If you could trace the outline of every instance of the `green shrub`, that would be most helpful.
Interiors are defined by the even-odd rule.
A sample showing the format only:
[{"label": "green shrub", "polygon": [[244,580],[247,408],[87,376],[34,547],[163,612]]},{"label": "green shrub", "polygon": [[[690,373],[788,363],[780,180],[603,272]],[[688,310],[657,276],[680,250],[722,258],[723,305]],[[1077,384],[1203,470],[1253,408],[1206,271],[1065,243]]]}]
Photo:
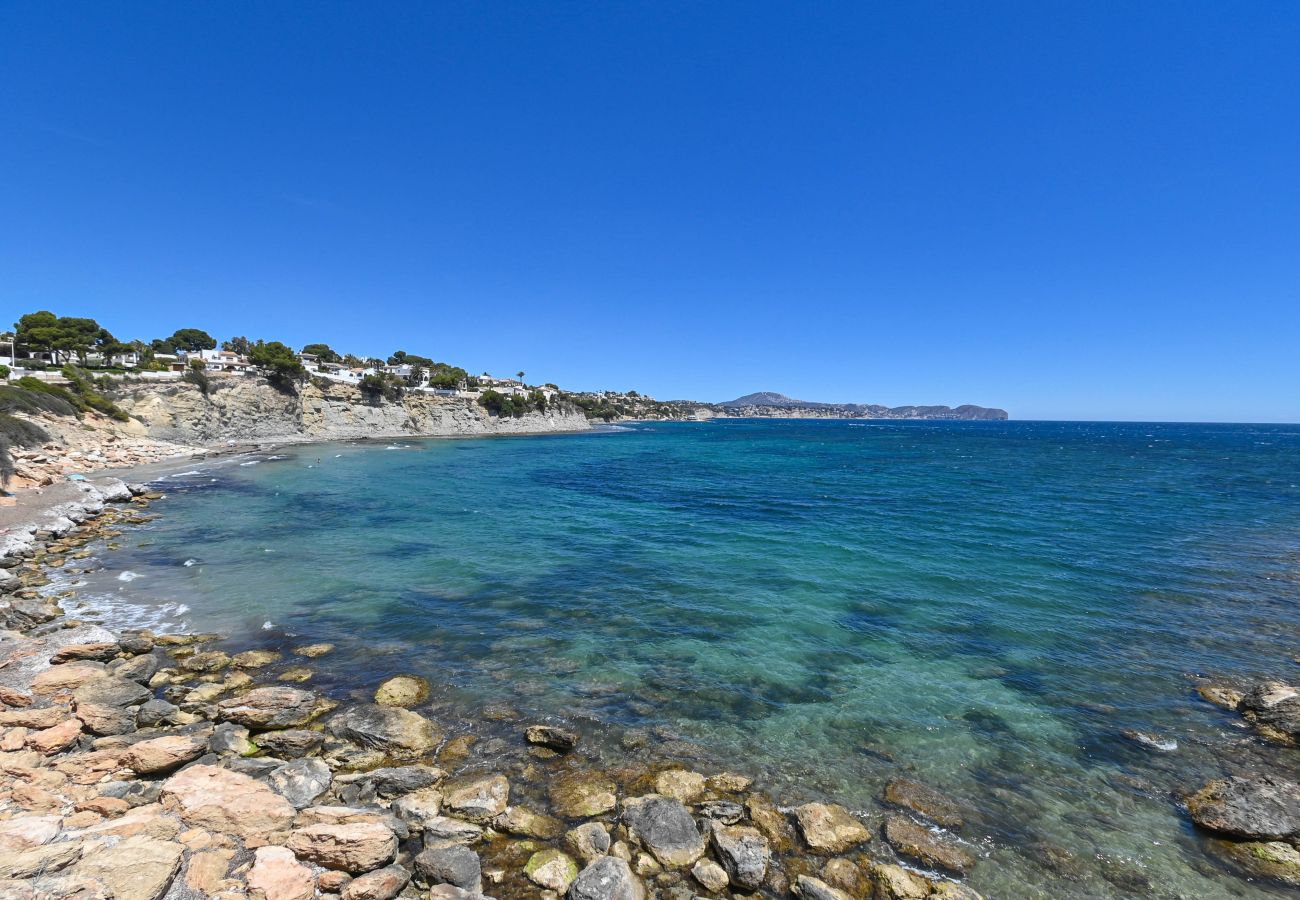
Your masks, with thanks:
[{"label": "green shrub", "polygon": [[129,415],[118,407],[109,399],[96,390],[96,386],[89,373],[72,365],[65,365],[61,372],[71,383],[74,402],[83,410],[90,409],[119,421],[129,421]]},{"label": "green shrub", "polygon": [[191,359],[188,370],[182,375],[182,380],[195,385],[205,397],[209,396],[211,389],[211,383],[204,362],[200,359]]},{"label": "green shrub", "polygon": [[401,379],[388,373],[378,373],[364,376],[359,384],[359,388],[365,397],[374,404],[384,400],[395,401],[400,399],[404,394],[404,388]]},{"label": "green shrub", "polygon": [[4,365],[0,365],[0,380],[7,380],[10,374],[11,370],[8,366]]}]

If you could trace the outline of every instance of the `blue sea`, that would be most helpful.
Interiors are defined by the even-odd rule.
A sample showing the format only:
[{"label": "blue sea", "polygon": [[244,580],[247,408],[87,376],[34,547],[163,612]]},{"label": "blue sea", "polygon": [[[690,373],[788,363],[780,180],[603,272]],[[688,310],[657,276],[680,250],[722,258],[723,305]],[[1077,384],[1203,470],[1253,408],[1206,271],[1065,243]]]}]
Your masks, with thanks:
[{"label": "blue sea", "polygon": [[[1265,765],[1296,775],[1296,751],[1269,747],[1195,693],[1195,675],[1300,678],[1300,426],[1073,423],[741,420],[637,424],[568,436],[307,445],[202,464],[166,479],[156,521],[125,534],[77,589],[80,613],[120,624],[223,631],[235,647],[333,641],[339,651],[319,661],[314,687],[361,694],[394,672],[421,673],[436,684],[434,716],[466,731],[488,703],[575,722],[601,765],[685,752],[699,768],[745,771],[786,805],[829,797],[878,818],[882,785],[901,774],[940,789],[972,810],[961,837],[980,859],[968,882],[990,897],[1273,897],[1285,891],[1240,879],[1190,826],[1177,797],[1214,776]],[[1167,751],[1126,739],[1126,729],[1155,734]]]}]

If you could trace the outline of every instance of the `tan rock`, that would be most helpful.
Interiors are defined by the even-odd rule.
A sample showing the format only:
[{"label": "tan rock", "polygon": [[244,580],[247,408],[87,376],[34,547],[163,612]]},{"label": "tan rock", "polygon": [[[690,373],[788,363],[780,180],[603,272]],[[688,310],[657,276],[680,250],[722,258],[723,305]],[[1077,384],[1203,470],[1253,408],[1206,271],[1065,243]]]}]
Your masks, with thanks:
[{"label": "tan rock", "polygon": [[59,833],[63,820],[58,815],[24,815],[0,822],[0,850],[19,850],[46,844],[53,840]]},{"label": "tan rock", "polygon": [[397,675],[384,681],[376,691],[374,700],[378,704],[386,706],[407,707],[414,706],[428,699],[430,692],[430,686],[428,680],[412,675]]},{"label": "tan rock", "polygon": [[37,751],[48,755],[64,750],[76,743],[82,731],[82,724],[78,719],[73,718],[65,720],[56,726],[29,734],[27,738],[27,745]]},{"label": "tan rock", "polygon": [[251,846],[259,846],[274,842],[288,830],[296,813],[289,802],[263,783],[241,774],[210,766],[195,765],[173,776],[164,783],[162,793],[165,804],[177,811],[187,824],[238,836]]},{"label": "tan rock", "polygon": [[67,719],[70,714],[70,709],[65,706],[52,706],[48,707],[7,710],[0,712],[0,726],[9,727],[22,727],[32,729],[45,729],[56,726]]},{"label": "tan rock", "polygon": [[136,743],[127,752],[123,758],[125,764],[138,774],[158,774],[172,770],[203,755],[207,749],[206,739],[199,735],[186,735],[178,734],[165,736]]},{"label": "tan rock", "polygon": [[391,862],[396,853],[398,844],[396,836],[388,826],[377,823],[360,822],[352,824],[330,825],[314,825],[297,829],[290,835],[287,845],[300,858],[328,868],[339,869],[354,874],[369,872]]},{"label": "tan rock", "polygon": [[768,839],[775,851],[786,852],[794,848],[795,834],[786,815],[765,795],[756,793],[747,796],[745,805],[751,819],[758,828]]},{"label": "tan rock", "polygon": [[341,900],[391,900],[399,894],[411,879],[410,873],[402,866],[394,864],[358,877],[348,882],[341,892]]},{"label": "tan rock", "polygon": [[655,792],[662,795],[671,797],[687,804],[692,804],[698,801],[703,795],[705,788],[705,777],[698,773],[680,769],[672,769],[660,773],[655,780]]},{"label": "tan rock", "polygon": [[80,858],[83,847],[81,841],[62,841],[19,850],[0,851],[0,877],[20,879],[28,879],[40,874],[47,874],[63,870]]},{"label": "tan rock", "polygon": [[871,838],[867,828],[844,808],[834,804],[810,803],[796,808],[795,815],[805,841],[812,850],[828,853],[840,853]]},{"label": "tan rock", "polygon": [[315,894],[315,885],[312,871],[296,859],[294,853],[284,846],[263,846],[256,851],[253,865],[247,877],[250,899],[255,900],[311,900]]},{"label": "tan rock", "polygon": [[493,825],[498,829],[510,834],[546,840],[554,839],[564,832],[563,824],[555,818],[537,813],[521,806],[509,806],[493,820]]},{"label": "tan rock", "polygon": [[749,790],[753,783],[753,779],[742,774],[724,772],[711,776],[707,780],[708,787],[712,790],[723,793],[739,793]]},{"label": "tan rock", "polygon": [[32,693],[38,696],[46,696],[62,691],[70,691],[84,684],[107,676],[107,668],[101,663],[82,661],[53,666],[35,676],[31,685]]},{"label": "tan rock", "polygon": [[727,874],[721,866],[706,858],[697,861],[692,868],[692,875],[697,882],[710,892],[717,893],[724,891],[729,884]]},{"label": "tan rock", "polygon": [[125,800],[119,798],[107,796],[99,796],[77,803],[74,808],[78,811],[90,811],[106,818],[119,816],[129,811],[131,807]]},{"label": "tan rock", "polygon": [[558,779],[551,786],[549,794],[553,809],[559,815],[566,818],[588,818],[601,815],[614,809],[617,804],[616,786],[611,780],[594,773],[575,773]]},{"label": "tan rock", "polygon": [[334,651],[335,647],[332,643],[318,643],[295,648],[293,652],[298,655],[309,658],[318,658]]},{"label": "tan rock", "polygon": [[925,879],[897,865],[876,863],[872,865],[870,871],[875,887],[875,897],[879,900],[923,900],[930,895],[930,886]]},{"label": "tan rock", "polygon": [[268,650],[248,650],[235,655],[231,661],[235,667],[243,669],[258,669],[276,662],[281,658],[281,654],[277,652]]},{"label": "tan rock", "polygon": [[106,837],[110,836],[123,837],[141,836],[160,841],[175,840],[181,827],[174,817],[166,814],[161,804],[148,804],[130,810],[119,817],[85,828],[86,837]]},{"label": "tan rock", "polygon": [[575,861],[565,853],[553,848],[547,848],[532,854],[525,867],[525,873],[532,882],[543,888],[554,891],[558,894],[563,894],[577,877],[579,870]]},{"label": "tan rock", "polygon": [[157,840],[144,836],[134,836],[111,846],[105,845],[87,854],[76,867],[75,874],[99,881],[109,887],[115,900],[157,900],[165,894],[180,867],[184,848],[178,843]]},{"label": "tan rock", "polygon": [[510,786],[508,781],[502,774],[456,780],[443,785],[443,806],[461,817],[479,824],[488,823],[507,808]]},{"label": "tan rock", "polygon": [[223,888],[230,862],[231,851],[207,850],[192,854],[186,868],[185,883],[187,887],[204,895],[213,895]]}]

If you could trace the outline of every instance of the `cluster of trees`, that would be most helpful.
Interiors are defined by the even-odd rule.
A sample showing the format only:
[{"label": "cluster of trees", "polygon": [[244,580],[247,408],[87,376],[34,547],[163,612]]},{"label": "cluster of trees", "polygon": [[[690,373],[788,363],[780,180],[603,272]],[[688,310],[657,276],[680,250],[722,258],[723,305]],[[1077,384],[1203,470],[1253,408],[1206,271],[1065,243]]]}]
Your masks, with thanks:
[{"label": "cluster of trees", "polygon": [[61,316],[47,310],[24,314],[15,325],[14,340],[15,350],[49,354],[55,365],[61,365],[75,359],[84,367],[91,353],[98,355],[107,366],[117,359],[131,353],[139,354],[141,369],[162,368],[161,364],[154,365],[154,354],[173,354],[180,350],[193,351],[216,348],[216,341],[206,331],[194,328],[179,329],[169,337],[155,339],[148,343],[138,340],[123,343],[93,318]]},{"label": "cluster of trees", "polygon": [[359,384],[360,391],[373,403],[377,403],[383,400],[395,401],[401,399],[405,391],[405,385],[402,379],[390,373],[378,373],[365,375]]},{"label": "cluster of trees", "polygon": [[482,393],[477,402],[491,414],[497,416],[505,416],[520,417],[534,410],[544,412],[547,408],[547,398],[541,390],[533,390],[527,395],[505,395],[490,389]]}]

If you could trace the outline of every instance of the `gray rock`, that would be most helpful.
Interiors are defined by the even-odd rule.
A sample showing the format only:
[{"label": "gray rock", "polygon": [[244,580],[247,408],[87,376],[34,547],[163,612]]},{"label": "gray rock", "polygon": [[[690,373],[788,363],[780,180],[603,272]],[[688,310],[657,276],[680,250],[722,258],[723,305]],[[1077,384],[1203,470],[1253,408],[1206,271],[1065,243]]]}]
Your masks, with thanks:
[{"label": "gray rock", "polygon": [[285,729],[287,730],[270,731],[259,734],[256,739],[257,745],[263,750],[283,758],[297,758],[307,756],[320,749],[324,739],[324,734],[318,731],[302,729]]},{"label": "gray rock", "polygon": [[226,758],[224,765],[229,770],[258,779],[264,778],[281,766],[286,761],[269,757],[251,758]]},{"label": "gray rock", "polygon": [[426,846],[447,846],[455,843],[470,844],[480,839],[483,835],[483,829],[479,826],[461,820],[448,817],[438,817],[424,821],[423,826],[424,842]]},{"label": "gray rock", "polygon": [[[794,893],[802,900],[853,900],[849,894],[836,888],[817,878],[800,874],[794,886]],[[910,893],[909,897],[918,896]]]},{"label": "gray rock", "polygon": [[424,884],[448,884],[477,893],[481,891],[481,865],[478,855],[467,847],[459,846],[425,849],[414,860],[415,879]]},{"label": "gray rock", "polygon": [[890,815],[885,822],[884,835],[891,847],[902,856],[918,862],[926,868],[943,870],[964,875],[976,864],[976,859],[946,834],[938,834],[906,817],[899,815]]},{"label": "gray rock", "polygon": [[340,777],[338,782],[349,784],[367,784],[372,788],[374,796],[389,799],[435,786],[445,778],[446,773],[437,767],[426,765],[410,765],[397,767],[383,767],[359,774]]},{"label": "gray rock", "polygon": [[681,802],[655,793],[625,800],[623,812],[623,820],[630,833],[646,847],[662,865],[669,867],[685,867],[691,865],[704,854],[705,841],[689,812]]},{"label": "gray rock", "polygon": [[1237,776],[1224,780],[1213,782],[1188,798],[1187,805],[1193,821],[1202,828],[1222,834],[1257,841],[1291,840],[1300,837],[1300,786],[1284,779],[1262,774],[1243,777]]},{"label": "gray rock", "polygon": [[611,843],[607,827],[601,823],[595,822],[589,822],[570,830],[565,837],[566,844],[585,862],[589,863],[609,852]]},{"label": "gray rock", "polygon": [[153,654],[137,655],[127,660],[113,670],[116,676],[142,684],[147,684],[160,668],[160,661]]},{"label": "gray rock", "polygon": [[568,900],[645,900],[646,894],[644,886],[633,874],[627,862],[619,857],[604,856],[595,860],[582,870],[570,886],[567,893]]},{"label": "gray rock", "polygon": [[139,633],[129,633],[119,637],[119,644],[123,652],[134,654],[146,654],[151,652],[154,646],[153,640]]},{"label": "gray rock", "polygon": [[744,816],[744,809],[740,804],[732,801],[717,800],[700,803],[698,807],[699,812],[706,817],[726,825],[736,825]]},{"label": "gray rock", "polygon": [[209,739],[209,750],[220,755],[244,756],[252,752],[254,748],[249,739],[249,733],[247,728],[230,722],[224,722],[215,727],[212,735]]},{"label": "gray rock", "polygon": [[771,856],[769,841],[760,831],[752,827],[714,825],[711,829],[711,839],[715,852],[732,884],[747,891],[756,891],[765,879]]},{"label": "gray rock", "polygon": [[1240,708],[1244,716],[1268,735],[1292,742],[1300,741],[1300,689],[1275,681],[1266,681],[1255,685],[1245,693],[1240,703]]},{"label": "gray rock", "polygon": [[329,789],[332,777],[328,766],[318,758],[305,758],[288,762],[272,771],[267,777],[267,781],[274,790],[286,798],[297,809],[303,809]]}]

